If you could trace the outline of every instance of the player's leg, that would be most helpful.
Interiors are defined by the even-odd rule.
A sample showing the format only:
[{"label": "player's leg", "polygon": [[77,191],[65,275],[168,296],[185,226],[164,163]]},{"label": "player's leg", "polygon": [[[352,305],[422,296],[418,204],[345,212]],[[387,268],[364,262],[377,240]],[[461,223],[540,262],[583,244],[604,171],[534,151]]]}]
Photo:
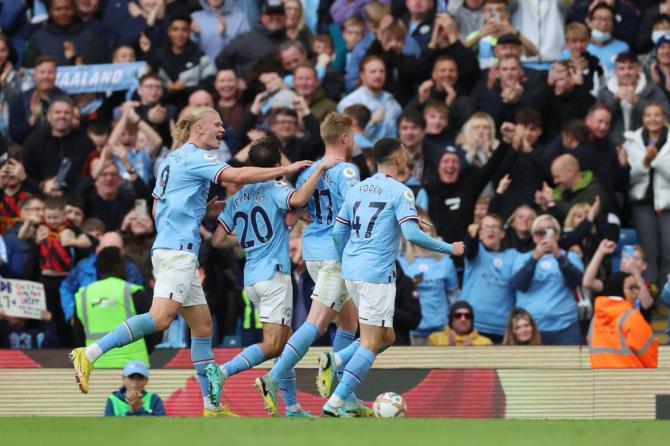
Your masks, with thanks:
[{"label": "player's leg", "polygon": [[157,286],[155,290],[151,308],[149,312],[133,316],[118,326],[95,343],[85,347],[76,348],[70,352],[69,357],[73,364],[75,371],[75,377],[80,389],[84,393],[88,393],[90,375],[94,362],[107,351],[127,345],[155,332],[165,330],[179,311],[181,304],[179,300],[168,298],[171,294],[158,294],[160,291],[157,277]]},{"label": "player's leg", "polygon": [[319,393],[322,397],[326,398],[330,395],[335,378],[341,379],[342,374],[345,362],[334,363],[335,356],[334,353],[343,351],[349,349],[355,350],[359,344],[355,342],[358,328],[358,311],[353,300],[347,298],[336,318],[337,329],[333,344],[332,352],[322,353],[319,357],[319,366],[316,379],[317,389]]},{"label": "player's leg", "polygon": [[322,414],[326,416],[349,416],[343,407],[345,402],[367,374],[385,341],[389,341],[393,334],[387,334],[393,331],[392,327],[395,293],[395,284],[374,284],[355,281],[357,282],[347,282],[347,287],[352,295],[359,304],[360,324],[361,337],[359,346],[345,368],[342,379],[322,410]]},{"label": "player's leg", "polygon": [[[289,339],[278,361],[266,377],[266,380],[276,383],[300,361],[314,341],[325,332],[330,322],[334,319],[344,302],[341,296],[346,295],[336,262],[307,262],[311,277],[316,277],[316,282],[312,297],[312,304],[307,319]],[[315,267],[315,263],[321,263],[320,268]]]}]

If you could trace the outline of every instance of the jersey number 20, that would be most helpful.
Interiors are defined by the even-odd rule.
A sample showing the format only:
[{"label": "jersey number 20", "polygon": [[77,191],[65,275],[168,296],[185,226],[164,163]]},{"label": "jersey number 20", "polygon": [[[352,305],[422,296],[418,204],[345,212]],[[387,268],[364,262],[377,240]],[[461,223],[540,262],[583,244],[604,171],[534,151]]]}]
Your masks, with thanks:
[{"label": "jersey number 20", "polygon": [[[252,229],[256,239],[261,243],[266,243],[273,237],[273,232],[270,220],[263,208],[255,205],[248,216],[245,212],[238,211],[233,217],[234,224],[237,226],[237,221],[240,217],[244,222],[244,227],[241,234],[240,245],[244,249],[253,247],[255,244],[255,240],[247,240],[247,235],[250,221]],[[266,234],[262,235],[260,232],[258,224],[258,220],[259,214],[262,219],[266,228]]]}]

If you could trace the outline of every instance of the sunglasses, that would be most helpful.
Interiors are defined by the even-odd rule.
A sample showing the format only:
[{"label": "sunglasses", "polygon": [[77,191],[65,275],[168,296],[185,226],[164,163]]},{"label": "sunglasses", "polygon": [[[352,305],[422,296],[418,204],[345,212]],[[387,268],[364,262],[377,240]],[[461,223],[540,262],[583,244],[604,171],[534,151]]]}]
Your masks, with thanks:
[{"label": "sunglasses", "polygon": [[466,313],[455,313],[452,315],[452,319],[459,319],[472,320],[472,314],[468,312]]},{"label": "sunglasses", "polygon": [[[547,230],[543,229],[539,229],[535,231],[534,230],[533,235],[541,237],[545,237],[547,234]],[[550,231],[553,233],[553,230]]]}]

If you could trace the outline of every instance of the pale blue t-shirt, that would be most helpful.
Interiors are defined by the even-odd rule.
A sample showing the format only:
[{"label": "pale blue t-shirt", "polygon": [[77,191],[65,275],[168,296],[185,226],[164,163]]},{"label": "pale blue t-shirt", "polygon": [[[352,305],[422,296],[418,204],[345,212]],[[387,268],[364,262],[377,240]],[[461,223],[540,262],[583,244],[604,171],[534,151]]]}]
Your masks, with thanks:
[{"label": "pale blue t-shirt", "polygon": [[513,249],[496,252],[487,250],[480,240],[476,257],[472,259],[465,257],[465,268],[461,298],[472,305],[475,316],[475,328],[482,332],[500,335],[504,335],[509,315],[515,304],[516,294],[511,282],[513,264],[519,252]]},{"label": "pale blue t-shirt", "polygon": [[217,156],[197,147],[191,143],[187,143],[168,155],[161,163],[157,180],[152,195],[157,201],[155,218],[157,235],[153,245],[152,249],[163,249],[186,250],[197,254],[201,243],[199,228],[206,211],[207,200],[210,184],[217,181],[220,173],[231,166],[218,160]]},{"label": "pale blue t-shirt", "polygon": [[[312,223],[305,228],[302,248],[304,261],[339,260],[332,237],[332,230],[335,223],[335,219],[339,212],[348,191],[360,181],[359,173],[357,167],[353,164],[341,162],[325,171],[318,182],[313,196],[308,202],[307,211]],[[317,161],[299,175],[296,185],[298,188],[313,174],[317,167],[323,160]]]},{"label": "pale blue t-shirt", "polygon": [[351,234],[343,252],[342,267],[342,275],[345,280],[362,281],[372,283],[395,283],[396,276],[395,263],[398,256],[402,222],[413,220],[418,220],[413,193],[408,187],[393,178],[377,173],[350,190],[337,217],[338,222],[347,225],[351,228]]},{"label": "pale blue t-shirt", "polygon": [[290,210],[289,200],[295,190],[286,183],[279,181],[269,181],[261,183],[247,185],[227,200],[226,205],[217,220],[229,234],[235,231],[238,241],[246,254],[246,261],[244,271],[244,285],[249,286],[262,281],[270,280],[277,271],[289,275],[291,265],[289,255],[289,231],[284,219],[286,212]]}]

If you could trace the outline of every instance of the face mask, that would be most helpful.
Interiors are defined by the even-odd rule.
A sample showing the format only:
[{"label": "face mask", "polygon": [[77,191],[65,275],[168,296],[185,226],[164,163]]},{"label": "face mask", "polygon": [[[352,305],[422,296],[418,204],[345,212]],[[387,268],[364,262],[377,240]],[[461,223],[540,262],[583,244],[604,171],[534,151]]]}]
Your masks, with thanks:
[{"label": "face mask", "polygon": [[606,33],[595,29],[591,31],[591,34],[592,38],[601,43],[605,42],[611,39],[611,33]]},{"label": "face mask", "polygon": [[654,31],[652,32],[651,39],[655,46],[656,45],[657,45],[659,40],[669,31],[667,30],[661,30],[657,31]]}]

